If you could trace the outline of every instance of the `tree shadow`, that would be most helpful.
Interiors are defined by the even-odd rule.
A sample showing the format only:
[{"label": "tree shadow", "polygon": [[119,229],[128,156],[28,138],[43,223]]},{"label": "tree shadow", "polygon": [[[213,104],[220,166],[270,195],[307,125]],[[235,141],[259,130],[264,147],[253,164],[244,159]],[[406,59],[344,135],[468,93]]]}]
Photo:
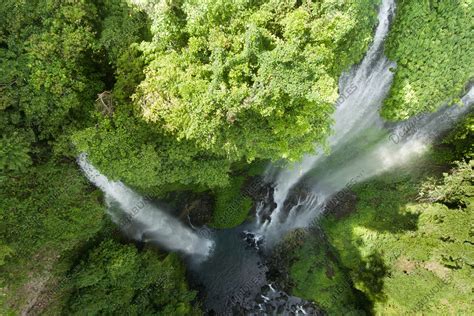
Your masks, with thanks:
[{"label": "tree shadow", "polygon": [[[328,221],[323,221],[321,229],[328,231],[332,225],[341,225],[340,221],[348,220],[349,227],[359,226],[374,232],[395,234],[410,231],[417,231],[420,213],[412,213],[407,210],[408,203],[415,202],[420,179],[407,185],[403,176],[397,175],[392,178],[372,178],[370,182],[358,184],[340,199],[334,210],[328,213]],[[353,287],[353,292],[356,297],[358,306],[368,314],[374,314],[374,302],[386,302],[387,297],[384,291],[384,281],[390,274],[387,258],[393,255],[394,260],[400,256],[401,252],[384,248],[382,242],[379,248],[368,254],[362,253],[360,247],[361,239],[349,229],[350,236],[344,238],[338,242],[338,249],[334,248],[337,235],[326,239],[334,260],[336,260]],[[344,248],[340,249],[342,241]],[[344,208],[343,212],[337,208]],[[362,192],[362,195],[355,194]]]},{"label": "tree shadow", "polygon": [[368,256],[366,260],[361,260],[361,264],[358,271],[358,276],[356,281],[363,283],[367,294],[374,301],[386,301],[387,297],[383,291],[384,284],[383,280],[388,274],[388,268],[385,264],[383,259],[379,252],[374,252]]}]

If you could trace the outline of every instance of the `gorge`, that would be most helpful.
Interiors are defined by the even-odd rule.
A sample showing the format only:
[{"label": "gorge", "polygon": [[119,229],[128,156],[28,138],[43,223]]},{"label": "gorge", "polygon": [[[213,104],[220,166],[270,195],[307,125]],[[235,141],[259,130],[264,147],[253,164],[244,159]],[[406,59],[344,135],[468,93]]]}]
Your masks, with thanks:
[{"label": "gorge", "polygon": [[[344,99],[339,99],[335,106],[333,131],[328,140],[329,155],[316,146],[315,153],[306,155],[301,162],[285,167],[269,166],[264,176],[265,181],[274,189],[272,203],[257,202],[256,219],[233,229],[217,230],[205,227],[192,230],[155,206],[150,201],[130,217],[131,227],[120,225],[135,240],[152,243],[183,254],[188,257],[188,264],[197,283],[204,288],[206,307],[219,315],[235,312],[276,314],[287,313],[315,314],[317,309],[308,302],[291,296],[274,288],[265,275],[268,271],[263,253],[271,252],[272,247],[279,242],[283,235],[294,229],[316,225],[328,202],[347,185],[363,181],[422,156],[432,141],[448,130],[470,110],[474,96],[474,88],[469,88],[460,105],[442,108],[435,113],[423,113],[409,120],[394,124],[385,122],[379,115],[380,108],[390,89],[396,64],[385,57],[383,46],[396,10],[395,0],[383,0],[379,7],[378,20],[373,42],[360,64],[354,66],[339,79],[339,91],[345,92]],[[105,193],[108,204],[118,201],[120,210],[127,214],[143,199],[122,184],[109,181],[87,162],[84,155],[79,158],[79,164],[89,179]],[[297,186],[304,187],[305,196],[298,196]],[[352,148],[369,143],[361,153]],[[113,220],[119,224],[119,215],[111,211]],[[288,203],[289,196],[298,203]]]}]

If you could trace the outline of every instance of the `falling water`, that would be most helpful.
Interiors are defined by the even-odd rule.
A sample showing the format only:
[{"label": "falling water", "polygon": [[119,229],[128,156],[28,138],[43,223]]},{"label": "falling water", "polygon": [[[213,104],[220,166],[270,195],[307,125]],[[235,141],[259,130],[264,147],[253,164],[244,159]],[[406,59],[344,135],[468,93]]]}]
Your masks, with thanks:
[{"label": "falling water", "polygon": [[[382,47],[385,38],[389,30],[390,21],[394,15],[395,5],[394,0],[383,0],[379,10],[378,17],[379,23],[376,29],[373,42],[362,62],[340,78],[339,91],[346,96],[338,102],[333,117],[335,122],[334,133],[328,140],[330,148],[334,149],[356,133],[374,124],[377,119],[377,110],[385,97],[393,78],[393,73],[389,70],[396,65],[383,56]],[[277,177],[274,198],[277,207],[271,215],[271,220],[264,223],[259,232],[266,235],[280,228],[281,213],[285,201],[291,188],[303,178],[307,172],[311,170],[318,161],[326,157],[321,151],[315,154],[305,156],[301,162],[285,170],[281,171]]]},{"label": "falling water", "polygon": [[324,209],[329,198],[339,191],[344,189],[349,184],[353,184],[385,172],[389,169],[403,165],[415,158],[419,158],[430,148],[430,144],[439,136],[451,127],[470,110],[474,100],[474,87],[471,87],[467,94],[462,98],[462,104],[450,107],[445,106],[436,113],[422,114],[407,121],[397,124],[389,134],[383,129],[379,130],[377,141],[372,143],[369,150],[365,149],[359,154],[353,156],[341,147],[325,160],[329,162],[332,156],[347,156],[346,160],[334,169],[320,168],[316,167],[310,181],[312,184],[310,188],[312,198],[305,201],[304,205],[300,205],[298,211],[291,212],[284,225],[284,230],[308,226]]},{"label": "falling water", "polygon": [[[397,66],[383,55],[383,44],[395,11],[395,0],[382,0],[378,15],[378,23],[372,44],[361,63],[342,76],[339,82],[339,91],[342,96],[335,105],[333,135],[327,140],[332,154],[328,156],[318,151],[312,155],[306,155],[302,161],[285,170],[271,168],[264,177],[275,184],[273,198],[276,205],[269,220],[259,216],[267,206],[264,200],[257,205],[256,231],[264,236],[267,243],[277,242],[282,233],[295,228],[308,226],[321,214],[330,199],[350,183],[358,182],[400,165],[424,153],[433,139],[448,129],[456,120],[467,112],[474,99],[474,88],[463,99],[464,107],[445,107],[436,113],[420,115],[405,122],[393,124],[390,130],[377,113],[390,88],[393,76],[391,69]],[[283,302],[288,302],[289,310],[312,314],[311,308],[304,303],[275,289],[267,279],[267,268],[259,249],[244,242],[255,228],[249,223],[235,229],[212,231],[213,241],[186,227],[164,211],[119,182],[110,181],[87,162],[85,155],[81,155],[78,161],[86,176],[105,193],[107,202],[111,205],[117,205],[131,222],[123,225],[121,213],[110,211],[112,219],[137,240],[155,242],[169,249],[196,256],[207,256],[212,248],[212,256],[205,262],[190,265],[190,270],[199,285],[206,290],[205,308],[224,314],[231,313],[233,306],[239,306],[255,314],[262,314],[267,310],[272,311]],[[285,207],[293,190],[304,181],[308,194],[291,207]]]},{"label": "falling water", "polygon": [[[256,223],[261,223],[256,232],[264,235],[267,245],[277,242],[282,233],[295,228],[308,226],[322,212],[332,196],[346,187],[405,163],[425,152],[434,139],[447,130],[464,114],[469,110],[469,106],[473,103],[473,87],[462,99],[463,106],[444,107],[436,113],[422,114],[403,122],[393,125],[391,133],[386,129],[387,124],[379,117],[379,110],[390,88],[393,77],[391,69],[397,66],[383,55],[383,43],[389,29],[389,23],[394,14],[395,4],[393,0],[384,0],[379,10],[379,22],[373,43],[362,62],[340,78],[340,89],[346,97],[337,106],[334,116],[334,133],[329,140],[331,155],[327,156],[320,152],[304,157],[301,163],[279,172],[276,176],[274,198],[277,205],[269,220],[258,219]],[[291,207],[286,207],[288,198],[292,190],[304,181],[306,189],[310,191],[304,198]],[[269,174],[274,174],[276,170],[270,170]]]},{"label": "falling water", "polygon": [[116,204],[121,209],[124,214],[118,214],[115,212],[111,212],[112,219],[124,230],[137,240],[155,243],[160,245],[171,251],[177,251],[201,259],[205,258],[210,252],[213,246],[213,242],[206,238],[197,235],[189,228],[185,226],[177,219],[170,215],[153,204],[150,200],[139,195],[119,181],[111,181],[88,162],[85,154],[81,154],[78,158],[78,163],[86,176],[93,183],[105,193],[107,204],[112,205]]}]

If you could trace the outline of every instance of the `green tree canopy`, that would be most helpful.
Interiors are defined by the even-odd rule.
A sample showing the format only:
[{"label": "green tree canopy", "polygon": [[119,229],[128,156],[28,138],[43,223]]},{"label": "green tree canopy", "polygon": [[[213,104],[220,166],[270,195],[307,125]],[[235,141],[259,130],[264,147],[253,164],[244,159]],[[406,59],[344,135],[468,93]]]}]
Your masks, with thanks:
[{"label": "green tree canopy", "polygon": [[340,72],[361,59],[371,37],[375,14],[374,1],[320,1],[316,2],[288,1],[223,1],[192,0],[188,1],[136,1],[151,16],[153,40],[141,46],[148,64],[145,69],[146,78],[140,84],[133,98],[145,121],[153,122],[180,140],[190,140],[199,147],[233,161],[241,159],[251,161],[257,158],[295,160],[314,149],[315,144],[323,144],[330,131],[330,118],[337,95],[337,83]]},{"label": "green tree canopy", "polygon": [[[342,71],[360,60],[369,43],[376,16],[375,1],[324,1],[312,4],[293,1],[132,1],[138,10],[146,12],[150,20],[151,39],[141,30],[142,43],[133,43],[137,36],[123,36],[124,43],[115,47],[109,55],[110,63],[116,66],[116,81],[113,91],[115,112],[107,117],[97,115],[97,125],[75,134],[74,140],[79,150],[88,152],[91,161],[110,177],[122,180],[144,191],[154,189],[157,194],[174,189],[192,185],[201,188],[222,187],[228,183],[228,175],[233,163],[258,159],[299,159],[304,153],[313,151],[316,144],[323,144],[330,131],[330,117],[337,94],[337,80]],[[115,13],[103,23],[101,42],[106,52],[109,45],[118,41],[116,34],[139,32],[138,23],[126,22],[128,15]]]},{"label": "green tree canopy", "polygon": [[14,1],[8,0],[0,6],[2,21],[0,25],[0,85],[1,92],[0,103],[1,119],[0,131],[9,134],[13,126],[34,131],[38,140],[49,140],[62,134],[72,122],[72,116],[77,122],[84,118],[85,109],[93,107],[94,92],[102,88],[99,79],[94,73],[94,63],[90,58],[95,40],[93,28],[96,16],[96,8],[91,1],[74,2],[62,1]]},{"label": "green tree canopy", "polygon": [[386,51],[389,58],[397,62],[397,68],[389,96],[385,100],[382,115],[388,119],[397,120],[406,119],[423,111],[434,111],[444,104],[459,101],[459,97],[466,92],[464,88],[468,81],[474,77],[474,54],[471,46],[474,41],[474,5],[472,1],[466,0],[432,0],[428,1],[410,0],[397,1],[397,13],[386,44]]},{"label": "green tree canopy", "polygon": [[71,281],[73,288],[67,313],[74,315],[118,315],[189,315],[193,309],[190,303],[195,297],[195,292],[189,291],[184,276],[184,267],[176,255],[171,254],[160,260],[158,256],[151,251],[138,252],[134,245],[122,245],[113,240],[107,239],[90,252],[73,273]]}]

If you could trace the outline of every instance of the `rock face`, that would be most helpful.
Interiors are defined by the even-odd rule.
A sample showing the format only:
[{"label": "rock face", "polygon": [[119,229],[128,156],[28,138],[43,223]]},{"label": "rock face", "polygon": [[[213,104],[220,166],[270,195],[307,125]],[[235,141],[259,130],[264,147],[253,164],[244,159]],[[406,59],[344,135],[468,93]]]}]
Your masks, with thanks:
[{"label": "rock face", "polygon": [[[178,210],[178,215],[183,222],[186,222],[196,227],[200,227],[212,221],[214,202],[214,198],[211,192],[198,193],[190,192],[182,192],[170,196],[167,200],[179,202],[174,202],[174,208]],[[258,203],[263,203],[267,205],[265,213],[268,218],[276,205],[273,198],[274,187],[269,183],[265,183],[261,176],[255,176],[247,179],[241,189],[242,196],[249,196],[254,202],[249,214],[256,215],[256,211]]]},{"label": "rock face", "polygon": [[192,200],[185,204],[183,208],[183,215],[187,216],[190,223],[194,226],[202,226],[207,223],[209,223],[212,219],[213,200],[211,196],[207,194],[204,194],[198,198]]},{"label": "rock face", "polygon": [[332,215],[339,219],[343,218],[347,216],[356,210],[357,199],[357,195],[352,191],[347,189],[343,189],[345,190],[340,191],[332,196],[329,201],[326,205],[324,212],[325,215]]},{"label": "rock face", "polygon": [[[259,216],[262,223],[263,221],[269,220],[272,212],[276,207],[277,205],[274,201],[274,188],[273,184],[262,181],[264,180],[260,177],[254,177],[249,179],[244,188],[244,194],[248,195],[253,201],[253,205],[250,213],[254,216]],[[257,214],[257,208],[259,208],[259,214]]]},{"label": "rock face", "polygon": [[298,229],[288,233],[284,238],[273,250],[267,259],[269,269],[268,276],[270,280],[274,281],[277,287],[289,293],[295,284],[291,279],[289,269],[295,260],[297,259],[294,251],[302,246],[307,233],[302,229]]},{"label": "rock face", "polygon": [[[208,315],[232,314],[237,315],[256,315],[273,314],[296,315],[305,313],[309,315],[319,315],[323,313],[319,307],[312,303],[288,294],[295,285],[291,279],[289,269],[296,258],[294,250],[302,246],[308,235],[323,235],[319,227],[314,227],[319,233],[305,229],[298,229],[289,233],[282,242],[270,251],[263,251],[263,237],[248,230],[249,222],[243,226],[225,230],[211,230],[216,247],[213,257],[203,264],[193,278],[196,287],[200,288]],[[177,198],[178,202],[177,208],[183,221],[190,223],[194,227],[201,227],[198,232],[203,231],[205,224],[211,222],[214,202],[211,192],[198,194],[189,192]],[[274,184],[265,182],[261,177],[251,177],[246,180],[241,190],[241,195],[250,197],[254,203],[250,214],[258,215],[262,222],[269,218],[277,205],[274,201]],[[342,218],[355,210],[356,196],[352,191],[345,189],[332,196],[325,210],[325,214],[332,214],[338,218]],[[295,186],[290,192],[282,211],[287,213],[302,201],[310,200],[311,192],[304,183]],[[330,279],[334,273],[328,264],[326,271]],[[331,261],[338,261],[327,253],[326,258]],[[324,248],[324,240],[314,243]],[[215,280],[221,265],[223,273]],[[227,280],[229,275],[236,276],[232,279]],[[223,300],[229,304],[222,304]]]},{"label": "rock face", "polygon": [[264,181],[262,177],[258,176],[253,176],[255,177],[250,177],[246,180],[242,189],[242,193],[248,196],[253,199],[252,200],[256,201],[260,201],[264,199],[268,194],[268,192],[273,190],[273,188],[271,184]]},{"label": "rock face", "polygon": [[208,223],[212,220],[214,201],[212,194],[207,191],[198,193],[190,191],[180,191],[169,193],[164,200],[164,201],[172,211],[183,223],[187,223],[189,226],[200,227]]}]

